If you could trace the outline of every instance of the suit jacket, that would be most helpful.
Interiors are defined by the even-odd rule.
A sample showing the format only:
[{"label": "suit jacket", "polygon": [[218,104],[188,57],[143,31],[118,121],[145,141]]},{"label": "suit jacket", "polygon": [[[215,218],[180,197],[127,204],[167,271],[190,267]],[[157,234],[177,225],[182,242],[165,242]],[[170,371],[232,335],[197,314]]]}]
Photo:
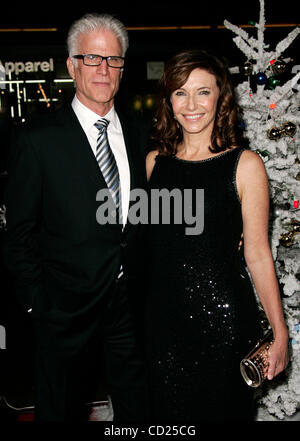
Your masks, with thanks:
[{"label": "suit jacket", "polygon": [[[7,214],[7,230],[4,245],[4,255],[7,266],[14,276],[17,295],[25,309],[32,308],[33,317],[47,329],[50,343],[52,334],[64,332],[66,336],[68,331],[77,326],[79,335],[85,324],[90,326],[98,320],[103,306],[108,300],[122,263],[125,276],[130,279],[140,272],[139,247],[142,243],[142,229],[138,226],[126,225],[123,232],[120,224],[98,225],[95,214],[100,203],[95,200],[98,190],[107,187],[87,139],[70,104],[58,111],[38,118],[18,130],[14,138],[8,172],[8,180],[5,199]],[[131,188],[146,188],[145,161],[147,142],[147,132],[142,124],[118,113],[122,126],[131,174]]]}]

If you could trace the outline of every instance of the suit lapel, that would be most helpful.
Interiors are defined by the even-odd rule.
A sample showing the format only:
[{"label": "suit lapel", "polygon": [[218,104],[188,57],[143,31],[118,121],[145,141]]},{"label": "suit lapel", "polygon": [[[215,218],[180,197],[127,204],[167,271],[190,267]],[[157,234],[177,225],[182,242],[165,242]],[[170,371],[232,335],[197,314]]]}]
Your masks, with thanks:
[{"label": "suit lapel", "polygon": [[70,104],[61,109],[59,116],[64,127],[63,132],[63,136],[72,149],[72,159],[77,162],[83,170],[83,174],[93,181],[97,188],[102,188],[107,186],[95,157],[85,133],[80,124]]},{"label": "suit lapel", "polygon": [[[68,104],[61,109],[58,113],[58,118],[62,127],[61,137],[65,140],[65,144],[71,149],[72,160],[77,162],[82,170],[82,174],[88,178],[93,184],[96,190],[108,187],[99,168],[98,163],[94,155],[88,140],[70,104]],[[139,186],[143,188],[143,184],[138,182],[137,176],[141,174],[138,168],[143,165],[135,159],[134,147],[137,141],[135,127],[129,118],[118,112],[118,114],[122,128],[129,165],[130,175],[130,190]],[[125,232],[132,226],[127,222],[124,231]],[[134,204],[134,201],[130,201],[129,208]]]}]

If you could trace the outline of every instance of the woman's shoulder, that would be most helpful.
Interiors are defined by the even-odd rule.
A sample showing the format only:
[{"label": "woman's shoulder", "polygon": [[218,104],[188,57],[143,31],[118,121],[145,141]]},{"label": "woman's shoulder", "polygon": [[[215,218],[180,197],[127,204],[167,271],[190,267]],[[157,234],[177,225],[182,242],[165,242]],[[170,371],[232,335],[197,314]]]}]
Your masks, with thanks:
[{"label": "woman's shoulder", "polygon": [[250,182],[259,182],[266,181],[267,177],[266,175],[266,171],[264,163],[262,159],[258,153],[252,150],[248,149],[243,149],[241,153],[237,169],[237,178],[240,182],[245,184],[245,185],[249,186]]},{"label": "woman's shoulder", "polygon": [[258,153],[252,150],[247,148],[242,148],[239,162],[239,166],[245,168],[251,168],[264,167],[264,163],[262,159]]},{"label": "woman's shoulder", "polygon": [[146,160],[149,161],[155,161],[156,158],[159,154],[159,150],[157,149],[153,149],[155,150],[151,150],[147,155]]},{"label": "woman's shoulder", "polygon": [[147,154],[146,161],[146,165],[147,179],[149,180],[151,175],[157,158],[159,154],[158,148],[154,150],[152,150]]}]

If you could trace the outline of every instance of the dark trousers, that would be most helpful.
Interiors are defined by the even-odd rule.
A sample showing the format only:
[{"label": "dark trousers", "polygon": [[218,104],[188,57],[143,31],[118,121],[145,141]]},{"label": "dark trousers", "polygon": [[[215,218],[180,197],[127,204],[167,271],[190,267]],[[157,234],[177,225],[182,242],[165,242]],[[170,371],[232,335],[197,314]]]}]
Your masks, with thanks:
[{"label": "dark trousers", "polygon": [[123,278],[117,282],[106,309],[104,317],[97,326],[89,343],[80,352],[57,351],[54,344],[53,349],[44,348],[42,344],[37,345],[36,387],[35,416],[36,421],[72,421],[84,420],[87,416],[83,412],[86,395],[85,386],[93,358],[91,356],[91,348],[96,349],[100,339],[102,342],[107,374],[114,415],[114,422],[143,422],[148,421],[149,406],[148,399],[148,390],[143,357],[137,343],[127,298],[126,288]]}]

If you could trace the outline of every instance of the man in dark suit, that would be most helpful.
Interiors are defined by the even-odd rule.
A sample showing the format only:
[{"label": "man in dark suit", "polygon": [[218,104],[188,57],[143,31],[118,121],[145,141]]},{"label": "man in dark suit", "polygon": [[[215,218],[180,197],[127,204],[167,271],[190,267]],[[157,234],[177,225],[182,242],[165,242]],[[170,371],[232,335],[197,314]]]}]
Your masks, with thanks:
[{"label": "man in dark suit", "polygon": [[[35,414],[38,421],[64,421],[79,418],[76,413],[83,401],[84,392],[81,387],[88,372],[87,358],[88,350],[101,339],[103,343],[115,421],[145,421],[148,415],[147,392],[144,370],[134,332],[128,300],[128,285],[140,271],[137,245],[141,243],[139,227],[127,224],[131,188],[145,188],[146,183],[144,162],[147,139],[147,134],[140,125],[116,112],[114,101],[121,79],[128,42],[127,33],[122,23],[108,15],[88,14],[72,25],[68,37],[69,56],[67,60],[68,70],[76,85],[76,94],[72,102],[56,112],[38,118],[20,128],[15,135],[8,172],[9,176],[6,195],[7,225],[4,253],[7,265],[14,276],[17,295],[34,320],[37,354]],[[96,215],[99,204],[97,196],[99,190],[110,188],[98,160],[100,131],[97,125],[105,116],[108,140],[117,168],[117,180],[119,199],[112,214],[122,221],[101,224]]]}]

